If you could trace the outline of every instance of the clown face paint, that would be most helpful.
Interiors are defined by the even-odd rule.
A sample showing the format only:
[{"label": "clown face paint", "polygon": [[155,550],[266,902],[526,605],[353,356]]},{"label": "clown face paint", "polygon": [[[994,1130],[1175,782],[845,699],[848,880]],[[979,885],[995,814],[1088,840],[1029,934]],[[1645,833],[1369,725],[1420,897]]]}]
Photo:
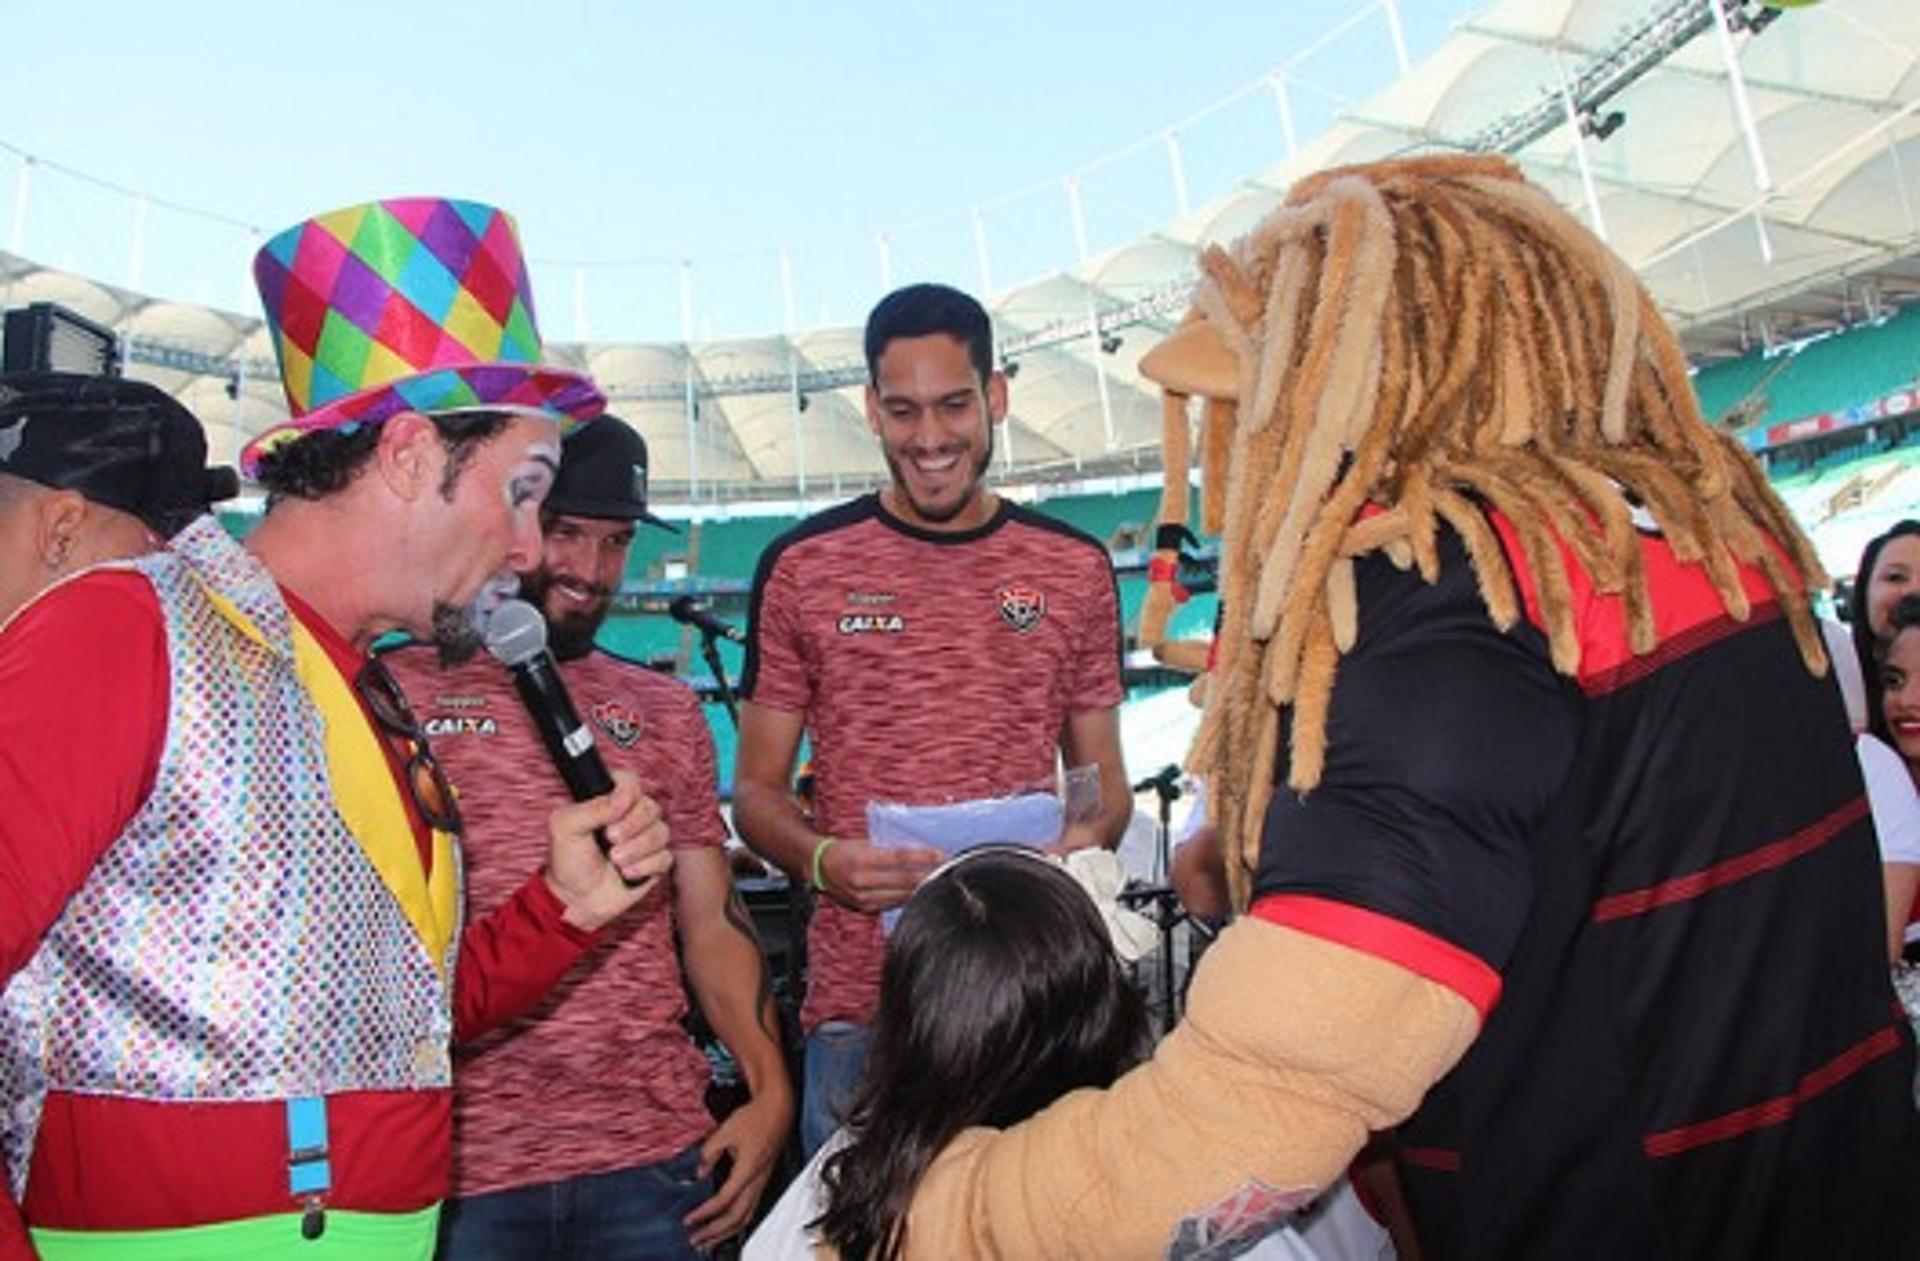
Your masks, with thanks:
[{"label": "clown face paint", "polygon": [[432,528],[431,563],[435,579],[431,618],[432,636],[444,656],[464,660],[480,647],[480,616],[517,591],[517,575],[531,571],[541,555],[539,508],[552,486],[560,455],[552,420],[519,415],[500,433],[485,443],[459,473]]}]

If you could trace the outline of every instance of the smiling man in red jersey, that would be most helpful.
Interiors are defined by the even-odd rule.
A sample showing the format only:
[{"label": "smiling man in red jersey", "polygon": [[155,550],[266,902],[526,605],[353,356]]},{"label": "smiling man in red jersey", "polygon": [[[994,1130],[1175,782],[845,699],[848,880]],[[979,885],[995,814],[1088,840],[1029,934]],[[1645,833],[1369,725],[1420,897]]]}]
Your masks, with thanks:
[{"label": "smiling man in red jersey", "polygon": [[[993,365],[990,320],[974,299],[946,286],[923,284],[900,289],[877,304],[866,327],[866,413],[892,478],[887,488],[808,518],[762,555],[753,589],[735,799],[735,819],[746,843],[820,895],[808,932],[809,981],[801,1019],[808,1033],[800,1131],[809,1153],[828,1138],[864,1061],[865,1031],[876,998],[882,947],[879,913],[902,903],[941,855],[924,847],[878,848],[865,840],[868,802],[932,804],[1005,795],[1051,781],[1059,767],[1098,766],[1100,803],[1092,818],[1068,826],[1062,848],[1115,844],[1132,811],[1116,720],[1120,699],[1118,604],[1110,561],[1099,542],[1051,518],[1000,499],[986,483],[996,428],[1008,415],[1008,382]],[[803,733],[811,739],[817,808],[809,820],[788,791]]]}]

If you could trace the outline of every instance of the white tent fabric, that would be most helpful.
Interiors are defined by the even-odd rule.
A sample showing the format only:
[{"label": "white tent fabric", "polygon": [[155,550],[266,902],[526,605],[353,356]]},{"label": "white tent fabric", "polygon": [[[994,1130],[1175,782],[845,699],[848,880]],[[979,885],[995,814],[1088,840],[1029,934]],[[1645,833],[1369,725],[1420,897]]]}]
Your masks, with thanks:
[{"label": "white tent fabric", "polygon": [[[1787,10],[1764,31],[1733,36],[1766,178],[1762,188],[1715,31],[1700,34],[1604,105],[1626,121],[1603,142],[1561,125],[1515,154],[1526,171],[1579,214],[1593,218],[1579,169],[1583,147],[1606,237],[1638,270],[1697,358],[1713,358],[1879,314],[1920,294],[1920,5],[1911,0],[1827,0]],[[1240,186],[1176,222],[1083,265],[991,297],[998,333],[1017,368],[1011,421],[1001,440],[1002,482],[1019,484],[1158,468],[1158,399],[1135,370],[1139,356],[1178,316],[1199,248],[1237,236],[1274,206],[1294,179],[1326,166],[1470,144],[1489,125],[1534,107],[1640,25],[1686,0],[1496,0],[1410,73],[1345,116],[1281,165],[1250,173]],[[848,491],[886,476],[863,417],[857,328],[689,344],[588,344],[551,347],[552,358],[593,371],[652,447],[655,494],[665,500],[813,496]],[[0,306],[55,300],[139,339],[223,362],[218,371],[140,366],[134,370],[176,392],[208,423],[217,456],[230,460],[245,437],[285,414],[258,319],[156,300],[0,253]]]}]

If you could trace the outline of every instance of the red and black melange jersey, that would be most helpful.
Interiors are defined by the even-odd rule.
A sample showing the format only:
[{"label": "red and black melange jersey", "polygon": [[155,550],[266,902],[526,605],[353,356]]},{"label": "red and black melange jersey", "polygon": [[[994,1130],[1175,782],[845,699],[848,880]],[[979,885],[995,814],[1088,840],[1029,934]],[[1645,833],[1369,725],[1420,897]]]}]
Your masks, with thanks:
[{"label": "red and black melange jersey", "polygon": [[[674,938],[671,880],[660,884],[605,931],[591,951],[539,1004],[517,1019],[455,1049],[454,1196],[465,1197],[659,1163],[704,1138],[714,1126],[705,1104],[710,1067],[681,1024],[688,1008]],[[570,798],[506,669],[486,655],[443,669],[432,647],[409,647],[385,657],[460,795],[468,916],[483,915],[509,895],[511,882],[547,864],[549,814]],[[683,683],[602,649],[558,663],[559,674],[609,769],[628,769],[661,808],[674,849],[718,847],[728,836],[718,805],[713,739],[694,692]]]},{"label": "red and black melange jersey", "polygon": [[1642,535],[1659,645],[1643,657],[1627,649],[1622,600],[1598,593],[1565,551],[1584,656],[1577,680],[1557,676],[1549,662],[1531,582],[1508,524],[1496,516],[1533,620],[1504,635],[1491,625],[1459,538],[1445,535],[1441,579],[1432,587],[1375,554],[1357,563],[1360,632],[1333,689],[1325,777],[1306,797],[1285,788],[1286,750],[1265,830],[1252,914],[1371,952],[1454,988],[1487,1015],[1479,1040],[1400,1131],[1402,1167],[1428,1256],[1441,1259],[1920,1257],[1912,1195],[1920,1183],[1920,1124],[1911,1096],[1913,1045],[1888,983],[1879,870],[1869,812],[1837,689],[1806,671],[1780,609],[1756,574],[1744,575],[1754,608],[1744,624],[1729,617],[1697,566],[1679,564],[1660,537]]},{"label": "red and black melange jersey", "polygon": [[[975,529],[948,533],[922,530],[893,517],[872,493],[810,517],[767,548],[758,565],[750,605],[750,637],[739,691],[757,704],[803,713],[812,747],[816,826],[824,835],[865,837],[868,802],[931,804],[1008,794],[1054,781],[1063,726],[1071,713],[1114,707],[1123,699],[1117,593],[1109,556],[1099,542],[1061,522],[1003,500],[990,521]],[[883,943],[878,920],[821,898],[808,930],[809,983],[801,1021],[808,1030],[831,1018],[866,1023],[876,998]]]}]

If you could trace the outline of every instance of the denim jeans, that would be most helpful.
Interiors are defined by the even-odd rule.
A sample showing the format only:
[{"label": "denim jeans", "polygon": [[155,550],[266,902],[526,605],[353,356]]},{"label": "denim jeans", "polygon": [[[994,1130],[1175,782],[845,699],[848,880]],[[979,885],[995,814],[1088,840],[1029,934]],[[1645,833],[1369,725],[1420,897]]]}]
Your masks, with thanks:
[{"label": "denim jeans", "polygon": [[653,1165],[447,1200],[440,1222],[440,1261],[604,1261],[698,1258],[704,1255],[690,1245],[682,1218],[712,1194],[712,1181],[698,1177],[698,1146]]},{"label": "denim jeans", "polygon": [[803,1159],[810,1159],[839,1126],[864,1069],[870,1037],[869,1029],[843,1021],[827,1021],[807,1036],[805,1047],[805,1077],[801,1102],[800,1135]]}]

